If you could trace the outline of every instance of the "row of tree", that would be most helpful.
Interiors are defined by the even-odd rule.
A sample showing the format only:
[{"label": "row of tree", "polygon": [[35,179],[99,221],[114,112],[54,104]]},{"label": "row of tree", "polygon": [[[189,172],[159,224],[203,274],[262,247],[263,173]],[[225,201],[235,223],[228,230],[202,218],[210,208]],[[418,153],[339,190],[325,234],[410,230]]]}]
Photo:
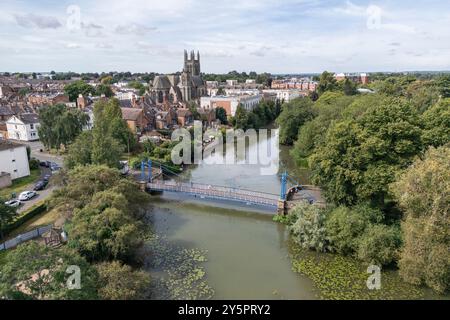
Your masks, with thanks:
[{"label": "row of tree", "polygon": [[258,129],[263,127],[271,123],[277,118],[281,111],[281,104],[277,101],[278,102],[268,101],[262,101],[255,108],[250,111],[247,110],[241,105],[238,106],[234,117],[229,117],[227,122],[231,124],[236,129],[241,129],[245,130],[250,129]]},{"label": "row of tree", "polygon": [[[0,297],[7,299],[136,299],[149,298],[148,291],[150,280],[148,273],[132,268],[129,264],[135,265],[139,262],[137,252],[142,246],[144,236],[144,225],[140,222],[145,212],[142,206],[148,202],[148,196],[140,191],[133,181],[122,178],[117,169],[112,169],[105,166],[78,167],[62,177],[63,185],[52,196],[49,202],[49,207],[68,219],[65,228],[69,236],[68,244],[58,249],[50,248],[34,242],[21,245],[13,251],[9,251],[5,259],[6,263],[0,267]],[[78,266],[80,274],[77,290],[71,290],[67,283],[71,272],[68,266]]]},{"label": "row of tree", "polygon": [[[301,245],[321,250],[325,248],[344,254],[353,254],[365,261],[383,264],[396,264],[405,280],[418,284],[426,283],[438,292],[444,292],[450,288],[450,253],[442,249],[450,247],[448,202],[441,200],[448,197],[448,174],[450,131],[450,99],[445,99],[444,79],[425,81],[396,78],[395,82],[400,88],[393,91],[378,89],[392,86],[392,79],[388,78],[384,83],[376,83],[377,93],[366,95],[347,95],[334,88],[324,89],[316,103],[305,99],[283,105],[283,110],[277,121],[280,127],[280,138],[282,143],[293,144],[291,154],[300,164],[309,163],[313,182],[321,187],[332,209],[305,213],[305,208],[293,224],[293,231]],[[369,211],[364,207],[381,213],[381,219],[366,219]]]}]

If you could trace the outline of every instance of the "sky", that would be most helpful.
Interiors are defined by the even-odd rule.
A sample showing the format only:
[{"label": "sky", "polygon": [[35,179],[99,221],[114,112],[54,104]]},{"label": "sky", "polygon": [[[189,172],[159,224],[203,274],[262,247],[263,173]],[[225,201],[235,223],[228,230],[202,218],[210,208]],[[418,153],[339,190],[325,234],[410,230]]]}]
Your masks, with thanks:
[{"label": "sky", "polygon": [[383,0],[377,1],[351,0],[88,0],[0,0],[0,71],[17,72],[71,71],[82,72],[122,71],[171,73],[183,69],[183,49],[200,51],[202,72],[211,73],[224,73],[234,70],[241,72],[300,73],[317,73],[326,70],[336,72],[370,72],[381,71],[450,70],[450,0]]}]

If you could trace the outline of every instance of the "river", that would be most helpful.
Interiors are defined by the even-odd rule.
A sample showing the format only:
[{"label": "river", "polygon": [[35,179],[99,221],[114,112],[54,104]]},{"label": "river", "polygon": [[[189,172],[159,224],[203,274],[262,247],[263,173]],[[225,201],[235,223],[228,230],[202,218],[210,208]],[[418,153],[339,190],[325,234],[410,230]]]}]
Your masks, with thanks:
[{"label": "river", "polygon": [[[304,275],[293,271],[292,262],[292,249],[288,233],[284,225],[273,222],[273,212],[252,207],[241,207],[227,203],[211,203],[174,194],[165,194],[153,198],[151,218],[154,231],[172,246],[179,248],[172,255],[179,255],[186,250],[200,250],[205,259],[197,259],[202,262],[190,266],[198,272],[204,272],[204,280],[212,291],[206,296],[200,294],[191,298],[238,299],[318,299],[319,291],[313,281]],[[278,194],[280,189],[280,179],[278,175],[261,176],[258,165],[238,165],[234,166],[212,165],[198,165],[186,171],[180,180],[229,186]],[[280,147],[281,170],[287,169],[297,180],[304,184],[310,184],[308,170],[295,168],[290,157],[288,148]],[[182,263],[179,257],[169,258],[167,252],[158,257],[162,260],[167,259],[171,264]],[[182,286],[188,281],[178,279],[169,281],[173,287]],[[155,267],[150,270],[157,276],[164,274],[164,267]],[[186,295],[178,294],[177,298],[186,298]],[[257,146],[252,146],[250,152],[254,152]],[[203,282],[201,290],[207,291]],[[172,273],[178,271],[172,265]],[[185,273],[174,278],[185,277]],[[196,279],[200,277],[190,275],[189,277]],[[200,254],[194,252],[192,256]]]}]

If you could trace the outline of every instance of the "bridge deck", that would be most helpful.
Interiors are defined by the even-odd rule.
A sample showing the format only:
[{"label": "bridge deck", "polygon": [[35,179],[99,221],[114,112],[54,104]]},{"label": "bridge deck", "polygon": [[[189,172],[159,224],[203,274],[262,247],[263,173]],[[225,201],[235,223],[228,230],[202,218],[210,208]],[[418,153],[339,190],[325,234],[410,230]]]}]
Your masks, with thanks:
[{"label": "bridge deck", "polygon": [[156,181],[147,184],[147,189],[154,191],[158,191],[177,192],[215,199],[220,199],[243,202],[261,205],[265,205],[273,207],[277,207],[278,203],[278,196],[274,194],[239,189],[221,186],[216,186],[194,183],[179,183],[171,181]]}]

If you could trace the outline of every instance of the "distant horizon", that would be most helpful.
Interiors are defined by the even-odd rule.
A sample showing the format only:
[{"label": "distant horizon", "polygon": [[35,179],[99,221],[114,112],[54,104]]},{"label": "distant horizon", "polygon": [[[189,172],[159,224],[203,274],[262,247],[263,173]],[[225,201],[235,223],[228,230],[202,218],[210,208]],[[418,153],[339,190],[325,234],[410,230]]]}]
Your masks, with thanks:
[{"label": "distant horizon", "polygon": [[[261,72],[257,72],[257,74],[267,73],[273,76],[296,76],[319,75],[326,71],[337,74],[339,73],[350,74],[358,74],[360,73],[375,74],[379,73],[384,74],[390,74],[409,73],[407,74],[421,73],[425,74],[430,73],[430,74],[435,73],[450,73],[450,69],[448,70],[412,70],[390,71],[339,71],[325,70],[318,72],[282,73],[273,73],[265,71]],[[53,71],[57,74],[65,74],[69,73],[84,74],[90,74],[95,73],[99,74],[120,73],[124,73],[129,72],[132,74],[149,74],[153,73],[158,74],[172,74],[179,73],[182,71],[170,72],[140,71],[134,72],[129,70],[121,71],[113,70],[115,71],[94,71],[80,72],[71,70],[67,71],[63,71],[52,70],[50,71],[0,71],[0,74],[4,77],[4,73],[17,74],[23,74],[32,75],[33,73],[40,74],[49,74]],[[243,73],[244,72],[248,74],[254,70],[248,71],[230,70],[230,71],[221,73],[213,72],[200,72],[203,74],[207,74],[226,75],[231,72],[235,71],[239,73]]]}]

